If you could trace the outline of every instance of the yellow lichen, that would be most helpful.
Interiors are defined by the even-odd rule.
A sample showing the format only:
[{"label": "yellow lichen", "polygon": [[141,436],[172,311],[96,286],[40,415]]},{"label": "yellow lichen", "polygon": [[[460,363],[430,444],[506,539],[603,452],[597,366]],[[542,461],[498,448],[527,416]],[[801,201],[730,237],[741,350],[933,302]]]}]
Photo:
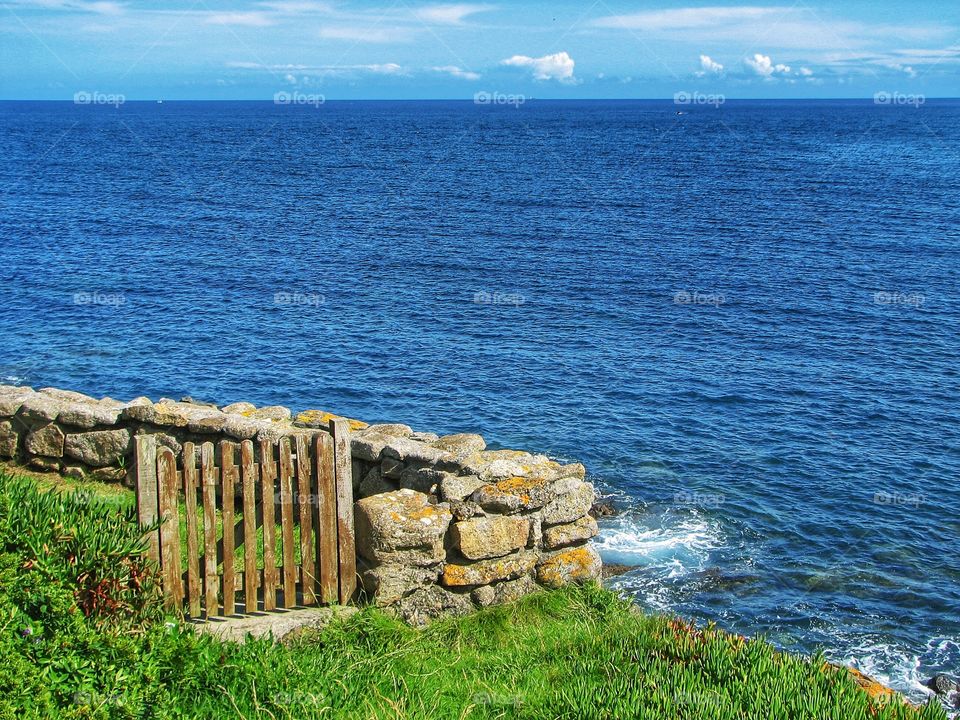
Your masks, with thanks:
[{"label": "yellow lichen", "polygon": [[[325,411],[317,410],[310,410],[299,413],[295,418],[295,422],[307,425],[327,425],[331,419],[338,419],[342,417]],[[341,418],[348,420],[349,426],[351,431],[359,430],[368,427],[368,424],[358,420],[349,418]]]},{"label": "yellow lichen", "polygon": [[570,581],[574,582],[587,579],[591,576],[590,570],[594,560],[594,556],[587,547],[580,547],[571,549],[549,558],[538,567],[537,574],[540,582],[551,587],[559,587]]},{"label": "yellow lichen", "polygon": [[484,486],[483,491],[490,494],[518,497],[523,505],[529,505],[532,501],[531,493],[535,490],[544,487],[549,481],[547,477],[541,476],[513,476],[489,485]]}]

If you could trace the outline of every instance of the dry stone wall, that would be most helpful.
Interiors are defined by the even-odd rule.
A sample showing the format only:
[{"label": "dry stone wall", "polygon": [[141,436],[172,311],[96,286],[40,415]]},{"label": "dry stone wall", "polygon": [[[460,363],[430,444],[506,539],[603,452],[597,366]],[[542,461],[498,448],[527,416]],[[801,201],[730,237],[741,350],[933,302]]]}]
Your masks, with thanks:
[{"label": "dry stone wall", "polygon": [[595,500],[594,488],[585,481],[585,468],[579,464],[562,465],[542,455],[510,450],[488,451],[482,436],[469,434],[443,436],[415,433],[405,425],[377,425],[358,430],[353,439],[354,475],[357,500],[355,514],[361,582],[377,604],[392,607],[408,621],[419,624],[439,614],[467,612],[473,608],[512,600],[543,587],[555,587],[600,577],[601,558],[588,542],[599,530],[589,511]]},{"label": "dry stone wall", "polygon": [[[351,419],[358,571],[367,599],[418,625],[442,614],[463,614],[476,607],[510,601],[543,587],[553,588],[600,577],[601,559],[588,542],[599,530],[589,512],[596,496],[581,464],[561,464],[544,456],[511,450],[487,450],[483,438],[475,434],[440,435],[416,432],[402,424],[369,425]],[[38,390],[16,386],[0,386],[0,456],[42,471],[132,484],[133,437],[144,433],[157,434],[159,442],[178,452],[186,440],[201,443],[222,438],[272,440],[296,434],[314,434],[327,426],[332,415],[315,409],[294,416],[288,408],[237,403],[220,408],[188,399],[152,401],[144,397],[125,402],[50,388]]]}]

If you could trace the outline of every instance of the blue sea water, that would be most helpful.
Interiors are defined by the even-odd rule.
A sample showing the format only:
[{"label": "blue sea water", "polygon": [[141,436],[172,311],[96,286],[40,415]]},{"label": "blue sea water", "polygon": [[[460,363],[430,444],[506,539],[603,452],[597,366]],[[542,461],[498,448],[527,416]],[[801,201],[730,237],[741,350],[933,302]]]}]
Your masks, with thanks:
[{"label": "blue sea water", "polygon": [[143,394],[322,408],[371,421],[402,421],[424,430],[481,432],[492,445],[534,450],[585,463],[594,482],[625,511],[604,524],[598,544],[607,561],[640,566],[613,583],[646,607],[715,622],[801,652],[820,648],[923,700],[922,679],[960,667],[960,101],[928,101],[919,107],[853,102],[728,102],[718,108],[655,102],[529,102],[519,107],[450,102],[329,102],[319,107],[257,103],[0,104],[0,263],[5,274],[0,319],[0,382],[52,385],[121,398]]}]

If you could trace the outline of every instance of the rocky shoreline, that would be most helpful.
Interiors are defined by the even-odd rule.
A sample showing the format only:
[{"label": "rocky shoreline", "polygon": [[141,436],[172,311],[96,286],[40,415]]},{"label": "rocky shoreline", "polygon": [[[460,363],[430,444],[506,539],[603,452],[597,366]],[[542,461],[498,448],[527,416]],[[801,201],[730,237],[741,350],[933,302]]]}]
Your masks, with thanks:
[{"label": "rocky shoreline", "polygon": [[[359,574],[369,600],[418,625],[444,614],[464,614],[474,608],[511,601],[538,589],[622,575],[636,568],[625,565],[604,565],[588,541],[598,533],[597,520],[618,514],[615,506],[597,498],[581,464],[562,465],[544,456],[513,450],[487,450],[483,438],[474,434],[440,435],[416,431],[403,424],[370,425],[348,418],[351,427]],[[295,414],[283,406],[260,407],[242,402],[221,407],[189,398],[154,402],[143,396],[125,403],[108,397],[97,399],[68,390],[0,385],[0,457],[41,472],[56,472],[69,477],[133,484],[130,462],[134,436],[146,433],[157,435],[159,442],[179,453],[185,441],[201,443],[219,438],[269,440],[324,431],[334,414],[314,409]],[[936,675],[927,685],[941,700],[960,709],[960,682],[946,675]],[[855,670],[849,669],[856,682],[873,697],[900,698],[899,694]]]}]

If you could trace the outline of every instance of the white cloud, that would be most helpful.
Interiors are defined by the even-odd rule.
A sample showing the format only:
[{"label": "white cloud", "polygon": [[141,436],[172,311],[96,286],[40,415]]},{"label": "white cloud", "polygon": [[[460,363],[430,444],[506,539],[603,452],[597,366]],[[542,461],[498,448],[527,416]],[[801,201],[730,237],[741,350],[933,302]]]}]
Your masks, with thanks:
[{"label": "white cloud", "polygon": [[99,2],[92,2],[84,5],[84,9],[100,14],[113,15],[121,14],[124,10],[124,7],[120,4],[113,2],[101,1]]},{"label": "white cloud", "polygon": [[911,79],[916,78],[918,74],[916,70],[910,65],[906,65],[899,63],[890,63],[884,66],[903,72],[908,75]]},{"label": "white cloud", "polygon": [[40,10],[56,10],[68,12],[88,12],[107,15],[117,15],[123,13],[125,9],[121,3],[105,0],[89,2],[82,0],[13,0],[13,2],[3,4],[8,10],[12,7],[17,8]]},{"label": "white cloud", "polygon": [[359,70],[376,74],[394,75],[405,73],[404,69],[401,65],[394,63],[387,63],[383,64],[374,64],[351,66],[347,66],[353,69]]},{"label": "white cloud", "polygon": [[441,67],[434,67],[431,69],[435,72],[445,73],[450,75],[455,78],[473,81],[481,78],[480,74],[475,72],[462,69],[456,66],[443,66]]},{"label": "white cloud", "polygon": [[223,13],[214,13],[207,15],[206,22],[211,24],[234,25],[252,27],[265,27],[273,24],[272,20],[264,13],[256,12],[225,12]]},{"label": "white cloud", "polygon": [[534,80],[556,80],[567,83],[575,82],[574,72],[575,62],[567,52],[558,53],[537,58],[521,55],[515,55],[500,62],[504,65],[532,69]]},{"label": "white cloud", "polygon": [[410,30],[403,28],[366,27],[360,26],[328,26],[320,29],[319,36],[324,39],[341,40],[356,42],[381,43],[408,42],[412,37]]},{"label": "white cloud", "polygon": [[753,21],[767,19],[779,13],[789,12],[793,9],[789,7],[760,7],[743,6],[739,7],[714,7],[682,8],[641,12],[627,15],[610,16],[596,19],[592,24],[598,27],[619,28],[635,30],[657,31],[688,30],[698,28],[709,28],[721,24],[748,20]]},{"label": "white cloud", "polygon": [[279,13],[294,14],[323,13],[330,13],[334,10],[333,6],[325,2],[313,2],[309,0],[270,0],[259,4],[264,7]]},{"label": "white cloud", "polygon": [[777,75],[785,75],[791,72],[790,66],[783,64],[774,64],[770,56],[764,55],[760,53],[756,53],[752,58],[745,58],[744,63],[758,75],[765,78],[771,78]]},{"label": "white cloud", "polygon": [[625,30],[640,34],[695,43],[737,42],[751,45],[759,40],[771,47],[814,50],[856,49],[886,45],[908,38],[917,40],[956,37],[956,29],[947,24],[922,23],[896,25],[849,20],[821,11],[816,11],[800,3],[788,6],[767,6],[693,7],[646,11],[598,18],[591,23],[594,27]]},{"label": "white cloud", "polygon": [[493,9],[492,6],[479,4],[464,4],[454,4],[427,6],[414,11],[417,17],[428,23],[451,25],[461,25],[468,16]]},{"label": "white cloud", "polygon": [[799,74],[804,77],[810,77],[814,74],[812,70],[806,67],[801,67],[799,70]]},{"label": "white cloud", "polygon": [[701,54],[700,57],[701,72],[697,75],[704,75],[709,73],[716,74],[722,73],[724,69],[724,65],[711,59],[708,55]]},{"label": "white cloud", "polygon": [[267,71],[273,73],[307,72],[322,77],[352,75],[367,73],[383,75],[404,75],[409,72],[402,66],[396,63],[368,64],[340,65],[273,64],[266,64],[251,62],[234,61],[226,64],[229,68]]}]

